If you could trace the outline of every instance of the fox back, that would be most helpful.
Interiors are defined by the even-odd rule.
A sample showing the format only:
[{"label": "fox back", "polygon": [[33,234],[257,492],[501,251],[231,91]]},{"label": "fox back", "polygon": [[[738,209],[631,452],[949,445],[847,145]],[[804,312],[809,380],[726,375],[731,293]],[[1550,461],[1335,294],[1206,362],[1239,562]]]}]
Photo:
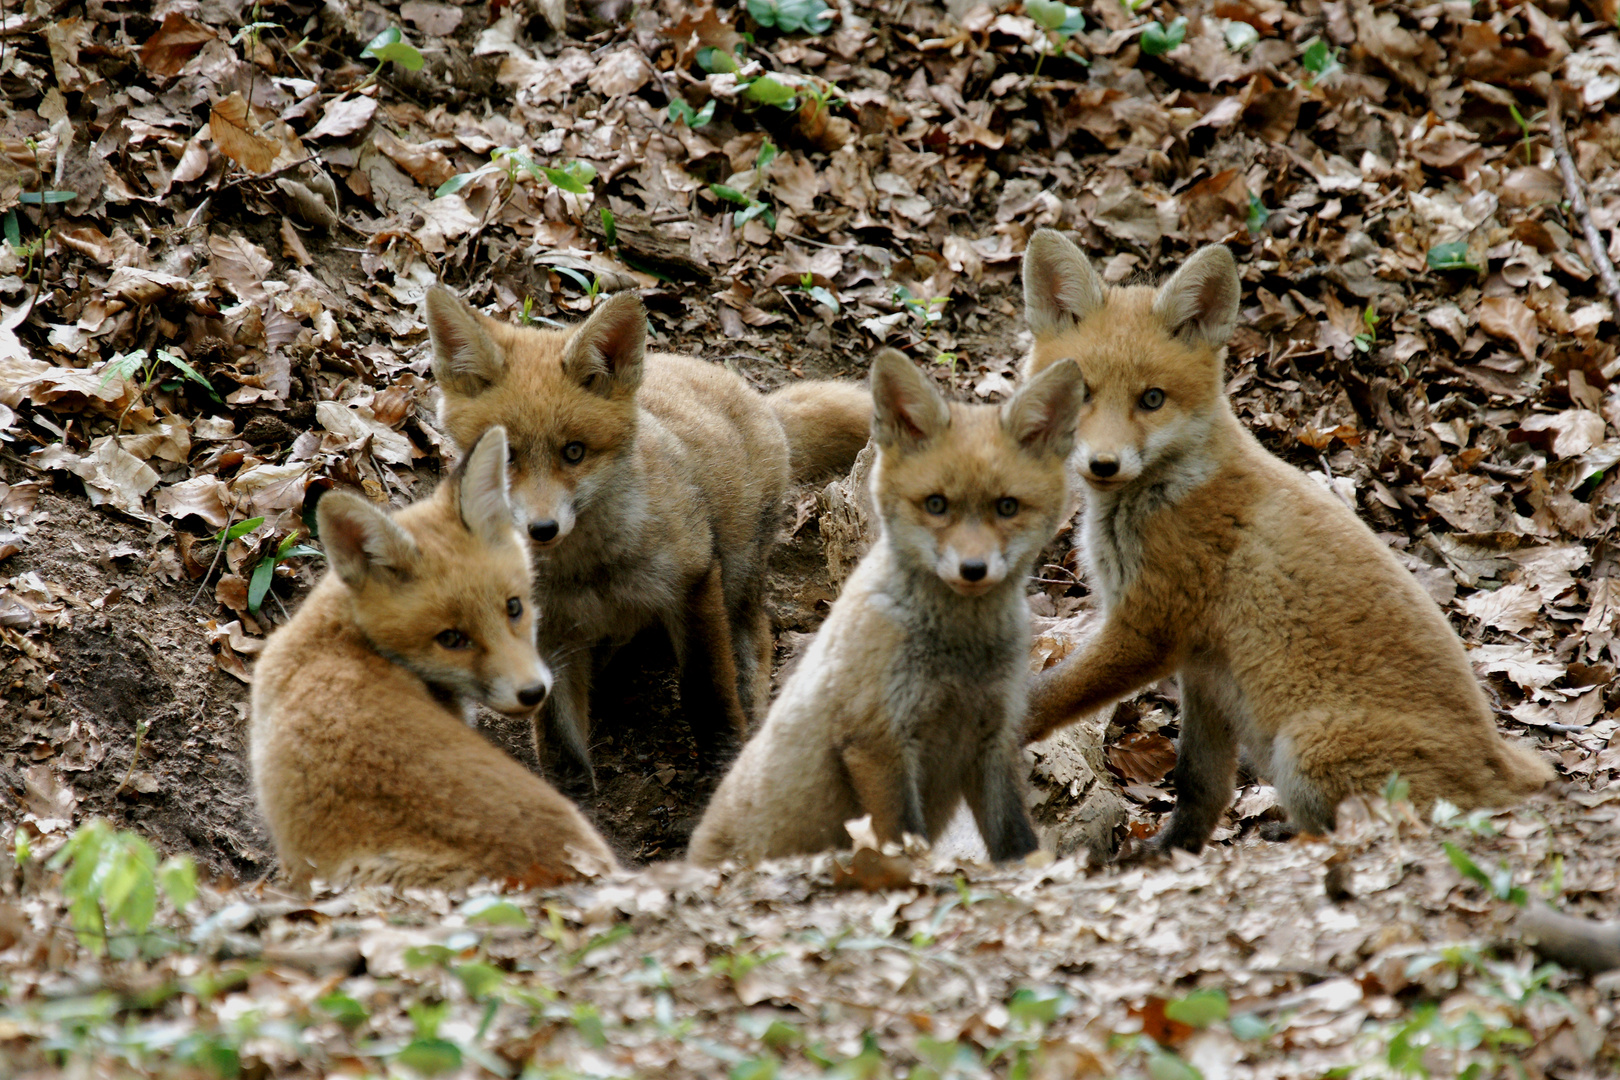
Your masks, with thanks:
[{"label": "fox back", "polygon": [[613,866],[605,843],[566,800],[466,726],[466,715],[474,701],[508,714],[529,715],[545,700],[552,676],[535,649],[528,551],[514,527],[506,492],[504,430],[492,428],[433,496],[391,516],[349,492],[331,492],[319,502],[316,515],[332,569],[290,622],[272,634],[255,672],[251,745],[256,789],[286,871],[297,882],[311,876],[395,884],[461,884],[483,877],[548,883]]}]

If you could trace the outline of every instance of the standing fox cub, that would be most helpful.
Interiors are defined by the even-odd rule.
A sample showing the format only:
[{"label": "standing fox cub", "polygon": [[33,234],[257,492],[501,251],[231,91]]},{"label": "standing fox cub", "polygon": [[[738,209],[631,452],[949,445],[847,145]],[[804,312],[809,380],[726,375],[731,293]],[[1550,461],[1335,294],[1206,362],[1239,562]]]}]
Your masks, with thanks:
[{"label": "standing fox cub", "polygon": [[935,839],[965,798],[993,859],[1021,858],[1038,846],[1023,800],[1018,726],[1025,712],[1030,633],[1024,583],[1042,546],[1051,539],[1066,502],[1066,457],[1072,448],[1082,383],[1071,363],[1054,364],[1002,406],[948,404],[904,355],[886,349],[872,363],[873,435],[879,448],[871,488],[881,521],[881,537],[860,563],[764,722],[722,782],[692,839],[689,856],[695,863],[746,862],[844,845],[844,821],[869,813],[878,838],[898,841],[905,832]]},{"label": "standing fox cub", "polygon": [[1160,287],[1105,288],[1083,252],[1056,231],[1042,230],[1031,238],[1023,264],[1027,316],[1035,339],[1025,372],[1033,377],[1066,358],[1078,362],[1087,396],[1079,417],[1076,464],[1086,485],[1082,549],[1106,613],[1104,626],[1082,651],[1038,676],[1032,691],[1026,737],[1037,740],[1075,718],[1175,671],[1180,675],[1182,733],[1174,772],[1177,806],[1156,844],[1199,851],[1232,797],[1238,746],[1269,776],[1295,830],[1331,831],[1339,802],[1352,793],[1376,791],[1398,770],[1419,806],[1441,797],[1465,809],[1504,805],[1537,791],[1552,775],[1546,762],[1501,738],[1457,636],[1438,607],[1355,514],[1330,493],[1266,451],[1235,417],[1224,395],[1222,365],[1238,313],[1241,280],[1226,247],[1205,247]]},{"label": "standing fox cub", "polygon": [[506,490],[506,436],[494,427],[433,496],[390,517],[357,495],[333,491],[317,504],[319,533],[332,567],[291,621],[272,635],[256,667],[252,698],[251,761],[256,791],[286,873],[300,885],[312,876],[376,884],[455,887],[486,877],[540,886],[615,868],[607,845],[570,802],[466,725],[464,708],[473,699],[505,713],[530,714],[545,698],[551,676],[535,649],[529,561],[525,543],[514,527]]},{"label": "standing fox cub", "polygon": [[[514,327],[483,315],[440,286],[427,293],[427,318],[442,395],[441,418],[452,439],[466,447],[497,423],[511,436],[511,470],[516,517],[538,550],[536,595],[542,602],[540,649],[556,668],[556,687],[535,736],[543,733],[589,776],[591,647],[604,640],[617,646],[653,624],[666,628],[682,667],[681,700],[686,715],[703,733],[745,735],[749,721],[768,699],[772,636],[762,597],[767,556],[776,535],[789,476],[790,445],[772,403],[722,366],[676,355],[646,354],[646,311],[633,293],[616,294],[571,332]],[[784,412],[801,441],[791,452],[805,473],[852,464],[869,424],[870,402],[856,387],[813,383],[779,392]]]}]

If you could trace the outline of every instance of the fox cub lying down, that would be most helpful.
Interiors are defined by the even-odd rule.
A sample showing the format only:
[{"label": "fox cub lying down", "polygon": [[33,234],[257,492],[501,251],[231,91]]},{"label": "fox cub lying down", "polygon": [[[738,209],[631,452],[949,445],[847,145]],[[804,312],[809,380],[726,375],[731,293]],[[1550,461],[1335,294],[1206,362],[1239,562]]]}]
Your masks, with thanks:
[{"label": "fox cub lying down", "polygon": [[801,477],[849,468],[866,439],[871,403],[860,387],[813,381],[763,397],[722,366],[682,356],[646,353],[647,313],[636,296],[625,292],[605,300],[581,326],[563,332],[513,326],[483,315],[440,286],[428,292],[427,313],[445,430],[464,448],[497,423],[509,430],[515,513],[536,548],[541,653],[555,666],[557,685],[535,733],[543,752],[545,733],[577,768],[591,776],[589,744],[593,645],[620,646],[649,626],[666,629],[682,668],[681,707],[698,732],[715,740],[742,736],[769,699],[771,636],[763,595],[767,556],[779,526],[790,467]]},{"label": "fox cub lying down", "polygon": [[1394,770],[1406,779],[1419,806],[1441,797],[1465,809],[1506,805],[1537,791],[1553,774],[1536,754],[1502,740],[1460,641],[1436,604],[1357,516],[1330,493],[1266,451],[1235,417],[1224,395],[1222,365],[1238,313],[1241,280],[1226,247],[1204,247],[1161,287],[1105,288],[1086,256],[1061,234],[1044,229],[1031,238],[1023,264],[1027,316],[1035,341],[1024,374],[1033,377],[1072,358],[1086,383],[1074,459],[1085,486],[1082,550],[1106,613],[1105,625],[1083,650],[1037,677],[1025,737],[1038,740],[1077,717],[1173,672],[1180,674],[1181,732],[1175,771],[1177,806],[1156,844],[1199,851],[1231,799],[1239,745],[1275,785],[1292,826],[1314,833],[1333,829],[1338,804],[1349,794],[1379,790]]},{"label": "fox cub lying down", "polygon": [[848,845],[843,822],[869,813],[879,839],[899,840],[904,832],[935,839],[965,798],[992,858],[1021,858],[1038,846],[1024,803],[1018,726],[1024,714],[1031,630],[1023,590],[1036,556],[1053,535],[1066,501],[1066,458],[1072,446],[1080,392],[1079,372],[1070,362],[1052,364],[1002,406],[948,404],[915,366],[897,351],[884,350],[872,363],[873,435],[879,449],[871,485],[882,535],[857,568],[761,727],[725,777],[692,838],[689,857],[699,864],[763,859]]},{"label": "fox cub lying down", "polygon": [[508,714],[529,714],[543,702],[552,678],[535,650],[529,557],[525,542],[515,529],[506,489],[507,436],[493,427],[430,498],[389,516],[357,495],[332,491],[317,504],[319,533],[332,567],[290,622],[273,633],[256,667],[252,697],[251,760],[255,789],[285,871],[296,885],[311,878],[404,886],[459,886],[484,878],[543,886],[616,867],[606,843],[569,801],[467,726],[466,711],[475,700]]}]

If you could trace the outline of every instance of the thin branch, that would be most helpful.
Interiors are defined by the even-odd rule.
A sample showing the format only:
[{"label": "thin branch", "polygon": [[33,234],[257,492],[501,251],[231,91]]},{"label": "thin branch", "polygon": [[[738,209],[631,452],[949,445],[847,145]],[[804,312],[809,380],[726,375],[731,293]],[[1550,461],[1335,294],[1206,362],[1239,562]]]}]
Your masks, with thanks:
[{"label": "thin branch", "polygon": [[1608,254],[1607,245],[1602,234],[1593,221],[1582,183],[1569,149],[1561,117],[1558,91],[1555,86],[1549,94],[1547,116],[1547,122],[1555,155],[1561,170],[1566,195],[1583,232],[1594,268],[1602,280],[1616,315],[1620,318],[1620,278]]}]

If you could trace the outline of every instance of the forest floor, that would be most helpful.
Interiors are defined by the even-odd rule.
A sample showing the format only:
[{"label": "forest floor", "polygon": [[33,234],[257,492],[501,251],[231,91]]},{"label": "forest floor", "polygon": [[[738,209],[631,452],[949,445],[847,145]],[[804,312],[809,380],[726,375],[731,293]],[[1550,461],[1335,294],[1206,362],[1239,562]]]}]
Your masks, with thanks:
[{"label": "forest floor", "polygon": [[[1620,325],[1569,184],[1612,254],[1620,257],[1620,46],[1614,0],[1429,4],[1248,0],[936,7],[916,0],[753,0],[745,6],[438,2],[29,2],[0,10],[0,832],[17,855],[0,879],[0,1074],[77,1075],[1033,1076],[1614,1075],[1620,1071],[1620,980],[1539,964],[1517,913],[1540,902],[1601,919],[1620,908],[1620,722],[1615,721]],[[665,643],[627,648],[601,682],[598,793],[582,804],[634,870],[592,885],[516,896],[284,892],[248,786],[244,732],[253,656],[323,570],[317,557],[290,555],[319,492],[346,483],[397,505],[427,492],[446,463],[420,307],[435,279],[510,320],[575,322],[604,291],[640,289],[658,346],[727,364],[763,390],[804,377],[860,377],[878,345],[900,346],[966,399],[1002,397],[1027,344],[1016,268],[1031,231],[1070,229],[1111,283],[1164,274],[1201,243],[1228,244],[1246,285],[1228,385],[1239,414],[1270,449],[1339,491],[1397,552],[1454,621],[1511,737],[1535,744],[1560,770],[1552,790],[1510,813],[1418,821],[1401,801],[1347,805],[1334,838],[1270,845],[1255,834],[1276,812],[1270,789],[1246,781],[1208,851],[1170,864],[1116,868],[1073,845],[1065,815],[1105,788],[1128,810],[1107,838],[1150,836],[1173,803],[1175,687],[1158,686],[1103,717],[1106,771],[1048,749],[1031,755],[1038,818],[1057,856],[994,870],[943,852],[816,857],[721,875],[675,862],[714,782],[676,705]],[[811,488],[787,507],[769,589],[780,664],[798,651],[833,599]],[[1093,610],[1065,535],[1030,588],[1047,657]],[[483,717],[486,734],[533,766],[526,725]]]}]

